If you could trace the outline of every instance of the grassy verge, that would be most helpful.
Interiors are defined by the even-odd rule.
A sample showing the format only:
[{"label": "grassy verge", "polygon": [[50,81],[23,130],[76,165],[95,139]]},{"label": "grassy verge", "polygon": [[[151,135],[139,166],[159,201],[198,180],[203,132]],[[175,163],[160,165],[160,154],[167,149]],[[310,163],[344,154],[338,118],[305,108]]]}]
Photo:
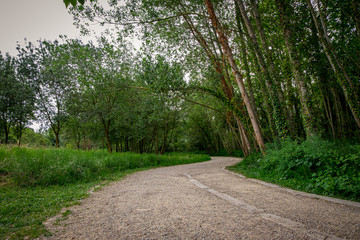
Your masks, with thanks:
[{"label": "grassy verge", "polygon": [[103,182],[119,179],[125,175],[132,172],[157,167],[191,163],[205,161],[210,159],[208,155],[185,154],[174,153],[165,155],[124,153],[115,153],[111,154],[101,151],[91,151],[87,152],[61,149],[40,149],[0,148],[0,239],[15,239],[34,238],[42,234],[48,234],[42,223],[46,219],[59,213],[62,208],[75,204],[88,195],[89,189]]},{"label": "grassy verge", "polygon": [[228,168],[229,169],[243,174],[248,177],[255,178],[274,183],[302,191],[340,198],[357,201],[360,201],[360,144],[355,141],[342,141],[342,142],[328,141],[315,137],[300,143],[296,141],[287,140],[279,144],[268,145],[265,156],[257,153],[251,155],[236,165]]}]

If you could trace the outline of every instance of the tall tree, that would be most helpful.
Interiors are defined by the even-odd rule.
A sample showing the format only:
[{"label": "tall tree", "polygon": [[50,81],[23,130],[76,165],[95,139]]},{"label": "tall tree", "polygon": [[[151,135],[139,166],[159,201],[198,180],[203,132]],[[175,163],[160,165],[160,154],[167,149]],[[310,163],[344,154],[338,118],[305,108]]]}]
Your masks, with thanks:
[{"label": "tall tree", "polygon": [[46,41],[41,44],[37,53],[40,66],[37,94],[37,106],[39,110],[39,118],[49,126],[55,135],[55,146],[60,148],[60,143],[59,136],[62,129],[68,118],[68,114],[65,107],[66,100],[69,93],[74,85],[73,78],[73,69],[69,62],[69,46],[65,44],[61,44],[57,41],[54,42]]},{"label": "tall tree", "polygon": [[247,108],[252,124],[259,147],[263,151],[265,150],[265,146],[262,134],[259,123],[252,106],[246,90],[243,81],[243,77],[238,68],[233,56],[232,51],[229,45],[228,40],[224,33],[222,28],[215,14],[215,12],[211,2],[209,0],[205,0],[205,4],[206,4],[211,21],[216,30],[220,42],[223,48],[224,53],[232,70],[234,76],[241,92],[242,97]]}]

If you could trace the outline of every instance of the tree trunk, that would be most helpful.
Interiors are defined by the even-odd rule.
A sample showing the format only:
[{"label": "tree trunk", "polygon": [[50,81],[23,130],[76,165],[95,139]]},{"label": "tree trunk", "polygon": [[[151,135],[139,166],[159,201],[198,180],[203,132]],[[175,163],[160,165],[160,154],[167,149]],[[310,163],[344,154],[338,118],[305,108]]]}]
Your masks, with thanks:
[{"label": "tree trunk", "polygon": [[259,33],[261,42],[267,59],[267,62],[269,66],[269,71],[272,77],[274,83],[276,87],[278,96],[281,103],[282,104],[284,104],[284,111],[285,109],[288,116],[287,109],[285,106],[285,101],[282,89],[281,88],[279,81],[280,77],[278,71],[276,71],[274,63],[272,51],[270,50],[268,45],[267,40],[263,26],[261,20],[260,15],[258,11],[257,4],[255,0],[250,1],[253,12],[253,16],[254,16]]},{"label": "tree trunk", "polygon": [[[318,20],[314,9],[310,0],[307,0],[307,4],[309,8],[315,24],[318,34],[321,43],[325,51],[326,55],[338,81],[342,88],[347,102],[354,118],[357,124],[358,128],[360,128],[360,102],[358,97],[354,86],[345,69],[338,58],[336,53],[327,34],[326,29],[326,24],[324,19],[321,15],[321,10],[319,9],[320,12],[321,26]],[[338,67],[340,70],[339,72]]]},{"label": "tree trunk", "polygon": [[[219,75],[222,88],[222,89],[228,100],[231,103],[234,96],[232,84],[228,84],[224,71],[226,71],[227,66],[222,66],[218,56],[217,57],[217,52],[215,48],[215,44],[211,43],[214,49],[212,51],[211,49],[203,36],[196,28],[190,18],[186,15],[182,16],[190,29],[193,35],[200,45],[204,50],[209,59],[212,63],[214,68]],[[223,57],[223,53],[224,54],[219,40],[218,38],[216,42],[219,47],[220,48],[218,50]],[[213,26],[210,30],[214,30],[214,34],[216,35],[216,30]],[[257,118],[256,110],[253,104],[253,108],[255,112],[255,117]],[[185,10],[183,5],[183,10]],[[236,113],[233,114],[237,115]]]},{"label": "tree trunk", "polygon": [[226,119],[228,124],[229,125],[231,130],[232,130],[233,134],[235,137],[237,144],[235,144],[235,146],[239,146],[243,152],[245,157],[246,157],[248,153],[247,154],[247,150],[239,136],[240,135],[240,131],[239,134],[237,132],[231,122],[229,118]]},{"label": "tree trunk", "polygon": [[291,69],[294,75],[295,80],[298,88],[302,110],[302,114],[303,118],[302,118],[305,129],[306,134],[308,137],[317,133],[314,126],[314,121],[312,113],[310,109],[309,96],[308,90],[305,81],[303,74],[300,73],[301,65],[299,59],[298,54],[295,49],[292,38],[292,33],[290,25],[289,27],[290,19],[288,12],[289,6],[286,5],[286,1],[282,0],[276,0],[276,5],[279,12],[280,20],[281,26],[282,24],[283,34],[284,38],[286,47],[291,64]]},{"label": "tree trunk", "polygon": [[59,131],[55,131],[54,134],[55,134],[56,144],[56,148],[59,148],[60,147],[59,140]]},{"label": "tree trunk", "polygon": [[351,3],[351,8],[353,12],[353,16],[352,16],[355,22],[356,28],[356,32],[358,37],[360,38],[360,4],[358,0],[352,0]]},{"label": "tree trunk", "polygon": [[333,139],[337,138],[336,137],[336,135],[335,131],[333,118],[332,114],[330,101],[328,96],[325,97],[324,93],[321,90],[321,93],[325,110],[326,116],[328,120],[331,130]]},{"label": "tree trunk", "polygon": [[248,136],[247,137],[246,131],[242,123],[239,118],[235,117],[236,119],[237,124],[239,129],[240,136],[243,144],[243,152],[245,157],[249,155],[251,151],[251,145]]},{"label": "tree trunk", "polygon": [[241,94],[244,102],[246,106],[255,134],[258,144],[262,152],[265,151],[265,146],[263,138],[260,127],[251,103],[244,85],[243,81],[243,77],[239,71],[235,61],[233,57],[232,52],[227,39],[219,23],[210,0],[204,0],[212,23],[215,28],[218,35],[218,38],[223,48],[223,51],[231,67],[237,83],[240,89]]},{"label": "tree trunk", "polygon": [[129,147],[129,141],[127,135],[125,138],[125,152],[128,152],[130,150]]},{"label": "tree trunk", "polygon": [[8,144],[9,142],[9,136],[10,128],[10,124],[8,124],[5,120],[3,121],[4,125],[5,137],[5,144]]},{"label": "tree trunk", "polygon": [[274,117],[277,131],[280,137],[285,138],[288,134],[287,125],[285,120],[283,111],[279,97],[277,87],[269,72],[264,59],[262,52],[260,48],[252,25],[248,17],[243,4],[242,0],[235,0],[238,6],[248,32],[251,43],[254,49],[262,71],[263,72],[266,85],[269,90],[270,100],[272,104]]},{"label": "tree trunk", "polygon": [[22,134],[20,133],[18,141],[18,147],[21,147]]},{"label": "tree trunk", "polygon": [[106,120],[102,118],[102,121],[104,128],[105,135],[107,147],[108,152],[110,153],[112,152],[112,148],[110,140],[109,132],[110,126],[111,121],[110,120],[104,121]]},{"label": "tree trunk", "polygon": [[156,154],[159,154],[159,150],[158,139],[158,131],[156,128]]}]

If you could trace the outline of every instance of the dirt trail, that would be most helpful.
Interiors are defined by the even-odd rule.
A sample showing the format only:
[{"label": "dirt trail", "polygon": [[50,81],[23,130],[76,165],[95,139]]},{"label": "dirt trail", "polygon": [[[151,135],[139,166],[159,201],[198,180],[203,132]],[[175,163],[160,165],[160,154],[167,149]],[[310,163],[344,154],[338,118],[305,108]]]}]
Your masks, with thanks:
[{"label": "dirt trail", "polygon": [[47,221],[46,226],[54,235],[47,239],[288,239],[360,239],[360,204],[356,203],[349,204],[345,201],[333,202],[318,198],[310,197],[261,184],[225,171],[223,167],[237,163],[238,159],[221,157],[215,157],[212,161],[187,165],[155,169],[133,174],[120,181],[113,183],[99,191],[93,193],[79,205],[71,207],[72,214],[58,225],[54,224],[54,219]]}]

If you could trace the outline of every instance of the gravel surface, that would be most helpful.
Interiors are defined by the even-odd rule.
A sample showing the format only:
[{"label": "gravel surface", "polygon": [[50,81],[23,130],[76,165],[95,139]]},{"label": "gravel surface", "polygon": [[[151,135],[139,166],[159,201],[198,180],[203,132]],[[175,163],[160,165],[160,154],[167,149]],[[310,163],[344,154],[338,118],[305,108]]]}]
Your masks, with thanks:
[{"label": "gravel surface", "polygon": [[93,193],[79,205],[68,208],[72,212],[67,219],[57,223],[56,216],[44,223],[49,231],[54,234],[50,237],[40,239],[287,239],[360,239],[360,203],[349,204],[345,201],[335,202],[328,201],[321,198],[305,196],[269,186],[224,171],[223,167],[235,164],[239,159],[223,157],[216,157],[208,162],[154,169],[133,174],[118,182],[114,182],[98,191]]}]

